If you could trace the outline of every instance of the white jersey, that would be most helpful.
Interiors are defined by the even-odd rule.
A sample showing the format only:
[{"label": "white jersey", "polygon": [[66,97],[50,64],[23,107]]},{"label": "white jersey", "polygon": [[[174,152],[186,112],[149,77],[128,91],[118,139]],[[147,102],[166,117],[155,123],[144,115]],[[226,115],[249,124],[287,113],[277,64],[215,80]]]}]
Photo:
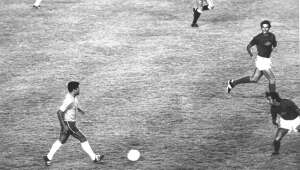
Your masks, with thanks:
[{"label": "white jersey", "polygon": [[76,116],[77,110],[79,106],[78,100],[77,97],[75,97],[69,93],[67,94],[66,95],[62,105],[60,106],[59,110],[62,110],[60,111],[65,112],[64,121],[76,121]]}]

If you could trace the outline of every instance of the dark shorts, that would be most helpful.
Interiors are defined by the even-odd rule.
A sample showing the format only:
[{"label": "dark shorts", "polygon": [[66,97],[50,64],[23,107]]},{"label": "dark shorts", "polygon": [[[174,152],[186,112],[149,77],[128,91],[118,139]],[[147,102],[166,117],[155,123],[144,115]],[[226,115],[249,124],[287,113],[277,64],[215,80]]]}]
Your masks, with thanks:
[{"label": "dark shorts", "polygon": [[68,129],[68,130],[65,134],[61,128],[60,135],[60,137],[59,138],[62,144],[64,144],[66,142],[70,135],[71,135],[77,139],[81,142],[85,142],[87,140],[86,138],[78,128],[77,128],[75,120],[74,122],[72,121],[65,121],[64,123],[67,125]]}]

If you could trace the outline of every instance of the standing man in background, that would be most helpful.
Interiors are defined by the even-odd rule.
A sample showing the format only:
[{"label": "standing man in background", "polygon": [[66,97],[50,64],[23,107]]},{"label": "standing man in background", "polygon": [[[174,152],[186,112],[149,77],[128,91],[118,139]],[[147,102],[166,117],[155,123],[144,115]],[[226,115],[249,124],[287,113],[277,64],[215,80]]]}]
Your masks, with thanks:
[{"label": "standing man in background", "polygon": [[51,165],[51,161],[53,157],[56,152],[67,140],[70,135],[71,135],[80,141],[82,149],[90,156],[90,159],[96,163],[101,161],[103,159],[104,155],[95,154],[91,148],[86,138],[78,128],[77,129],[76,122],[76,115],[78,111],[82,114],[86,114],[79,107],[79,105],[77,97],[78,96],[80,92],[79,87],[79,82],[73,81],[72,81],[67,84],[68,91],[62,104],[57,113],[61,128],[59,139],[55,141],[51,148],[49,153],[43,157],[46,166],[50,166]]},{"label": "standing man in background", "polygon": [[194,1],[193,14],[193,20],[191,26],[194,27],[198,27],[197,20],[198,22],[198,19],[202,13],[202,12],[206,10],[210,10],[214,8],[214,5],[213,0],[194,0],[195,2]]},{"label": "standing man in background", "polygon": [[34,2],[33,7],[37,9],[40,8],[40,4],[42,0],[35,0],[35,4]]}]

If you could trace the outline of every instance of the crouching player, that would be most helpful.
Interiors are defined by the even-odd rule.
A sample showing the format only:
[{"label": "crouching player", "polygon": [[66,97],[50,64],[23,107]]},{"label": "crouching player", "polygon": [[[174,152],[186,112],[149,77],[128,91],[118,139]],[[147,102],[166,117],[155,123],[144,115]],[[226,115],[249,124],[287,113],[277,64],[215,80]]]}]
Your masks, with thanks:
[{"label": "crouching player", "polygon": [[213,0],[194,0],[195,2],[194,1],[193,14],[193,21],[191,25],[193,27],[198,27],[197,20],[198,22],[198,19],[202,13],[203,11],[210,10],[214,8],[214,5]]},{"label": "crouching player", "polygon": [[76,113],[79,112],[84,115],[84,113],[79,107],[77,96],[79,95],[79,82],[72,81],[68,83],[68,89],[69,93],[67,93],[63,102],[57,113],[61,128],[59,139],[56,140],[52,146],[49,153],[43,157],[46,166],[50,166],[51,165],[51,161],[54,155],[59,148],[64,144],[65,144],[70,135],[71,135],[80,141],[82,149],[89,155],[90,159],[96,163],[101,161],[103,159],[104,155],[95,154],[91,148],[86,138],[81,131],[77,128],[76,123]]},{"label": "crouching player", "polygon": [[[278,155],[279,153],[280,146],[280,142],[285,135],[289,132],[299,132],[300,128],[300,110],[293,101],[292,101],[288,99],[281,99],[278,94],[279,93],[273,92],[266,92],[266,96],[268,101],[271,106],[272,123],[277,126],[277,130],[274,141],[273,140],[274,151],[271,155]],[[277,115],[279,115],[279,120],[277,123]]]}]

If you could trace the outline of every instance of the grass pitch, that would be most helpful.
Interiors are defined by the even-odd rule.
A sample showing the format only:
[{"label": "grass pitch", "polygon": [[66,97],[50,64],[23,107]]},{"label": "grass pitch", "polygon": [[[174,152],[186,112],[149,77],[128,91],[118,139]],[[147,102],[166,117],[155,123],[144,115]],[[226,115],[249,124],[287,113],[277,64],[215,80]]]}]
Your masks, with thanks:
[{"label": "grass pitch", "polygon": [[[127,0],[123,1],[109,0],[63,0],[43,1],[39,10],[31,8],[33,2],[28,0],[0,0],[0,7],[0,104],[1,108],[0,113],[0,169],[45,169],[42,158],[59,135],[59,123],[55,114],[66,92],[66,83],[71,80],[81,81],[80,101],[82,109],[88,111],[86,116],[78,115],[78,125],[85,134],[94,150],[106,155],[104,164],[98,165],[91,163],[87,155],[81,150],[79,142],[71,137],[66,144],[54,156],[53,165],[47,169],[178,169],[252,169],[260,169],[295,170],[300,167],[299,135],[289,135],[282,140],[281,155],[271,159],[272,141],[276,130],[272,125],[268,105],[263,96],[268,84],[264,77],[258,84],[241,85],[235,88],[230,96],[225,93],[226,83],[228,79],[251,75],[254,68],[253,62],[246,52],[246,46],[253,36],[260,32],[259,24],[264,18],[272,21],[271,32],[275,33],[278,41],[278,49],[273,54],[273,70],[277,79],[277,89],[283,98],[290,98],[300,106],[299,11],[299,0],[257,0],[253,1],[231,0],[216,0],[214,10],[203,13],[199,20],[199,28],[191,28],[192,14],[192,4],[190,0]],[[129,162],[126,157],[128,149],[139,149],[143,157],[138,162]]]}]

